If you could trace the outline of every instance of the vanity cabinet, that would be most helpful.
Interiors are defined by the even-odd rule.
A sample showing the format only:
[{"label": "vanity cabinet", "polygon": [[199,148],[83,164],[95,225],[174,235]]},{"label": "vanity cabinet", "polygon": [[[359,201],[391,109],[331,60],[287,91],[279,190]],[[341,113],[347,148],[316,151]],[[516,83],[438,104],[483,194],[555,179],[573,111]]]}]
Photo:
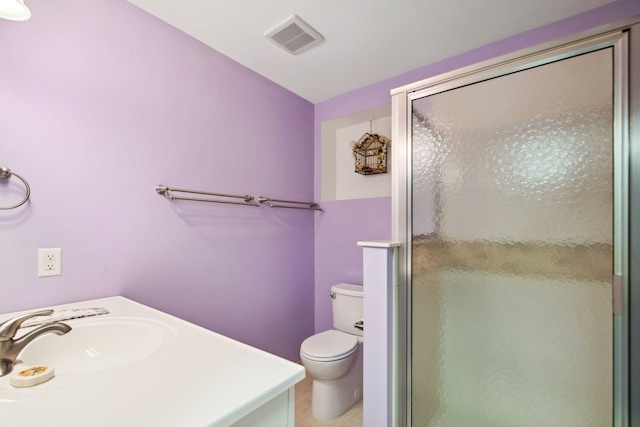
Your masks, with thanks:
[{"label": "vanity cabinet", "polygon": [[277,396],[237,422],[231,425],[233,427],[294,427],[294,388],[292,387]]}]

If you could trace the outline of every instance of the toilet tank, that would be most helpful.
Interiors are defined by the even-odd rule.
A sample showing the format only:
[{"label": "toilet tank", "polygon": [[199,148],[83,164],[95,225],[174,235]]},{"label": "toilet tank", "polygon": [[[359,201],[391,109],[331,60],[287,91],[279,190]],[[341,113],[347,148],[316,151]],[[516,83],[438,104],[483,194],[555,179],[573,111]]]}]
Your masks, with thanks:
[{"label": "toilet tank", "polygon": [[354,335],[362,336],[364,332],[353,325],[357,322],[363,320],[363,299],[364,295],[362,286],[344,283],[335,285],[331,287],[332,306],[333,316],[333,324],[335,329]]}]

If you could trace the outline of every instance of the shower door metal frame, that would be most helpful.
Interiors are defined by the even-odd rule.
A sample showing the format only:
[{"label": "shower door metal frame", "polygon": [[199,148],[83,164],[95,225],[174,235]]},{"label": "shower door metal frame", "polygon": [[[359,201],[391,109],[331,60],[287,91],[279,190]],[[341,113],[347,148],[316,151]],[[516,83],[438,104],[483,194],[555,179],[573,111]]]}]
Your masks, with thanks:
[{"label": "shower door metal frame", "polygon": [[[398,270],[399,293],[394,322],[398,345],[394,358],[394,406],[392,412],[395,426],[411,426],[411,263],[412,249],[411,210],[412,202],[411,113],[413,100],[459,87],[605,48],[613,47],[614,73],[613,128],[614,162],[614,274],[621,276],[620,314],[614,314],[613,347],[613,427],[629,427],[629,394],[629,323],[630,319],[629,306],[629,261],[630,239],[629,194],[631,182],[640,181],[640,177],[629,176],[630,152],[629,80],[634,77],[629,72],[629,32],[633,24],[640,22],[640,16],[623,22],[598,28],[553,42],[520,51],[392,90],[392,138],[394,142],[392,188],[392,239],[400,243]],[[640,236],[631,243],[640,250]]]}]

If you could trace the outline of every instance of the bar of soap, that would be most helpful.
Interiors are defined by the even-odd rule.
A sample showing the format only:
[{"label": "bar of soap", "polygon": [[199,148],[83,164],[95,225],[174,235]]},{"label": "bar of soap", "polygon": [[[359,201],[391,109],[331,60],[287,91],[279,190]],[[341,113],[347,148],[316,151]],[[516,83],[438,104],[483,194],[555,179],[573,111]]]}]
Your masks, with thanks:
[{"label": "bar of soap", "polygon": [[13,387],[31,387],[45,382],[54,377],[55,373],[54,369],[48,366],[44,365],[29,367],[25,365],[21,365],[16,367],[12,373],[10,378],[10,382]]}]

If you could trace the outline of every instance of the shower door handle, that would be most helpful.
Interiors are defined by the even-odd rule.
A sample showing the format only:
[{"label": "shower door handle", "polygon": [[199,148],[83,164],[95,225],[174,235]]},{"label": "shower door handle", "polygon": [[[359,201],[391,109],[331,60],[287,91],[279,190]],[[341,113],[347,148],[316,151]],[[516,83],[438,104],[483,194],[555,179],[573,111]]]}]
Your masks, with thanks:
[{"label": "shower door handle", "polygon": [[613,309],[613,315],[623,315],[623,291],[624,279],[622,275],[618,274],[613,274],[613,287],[612,291]]}]

